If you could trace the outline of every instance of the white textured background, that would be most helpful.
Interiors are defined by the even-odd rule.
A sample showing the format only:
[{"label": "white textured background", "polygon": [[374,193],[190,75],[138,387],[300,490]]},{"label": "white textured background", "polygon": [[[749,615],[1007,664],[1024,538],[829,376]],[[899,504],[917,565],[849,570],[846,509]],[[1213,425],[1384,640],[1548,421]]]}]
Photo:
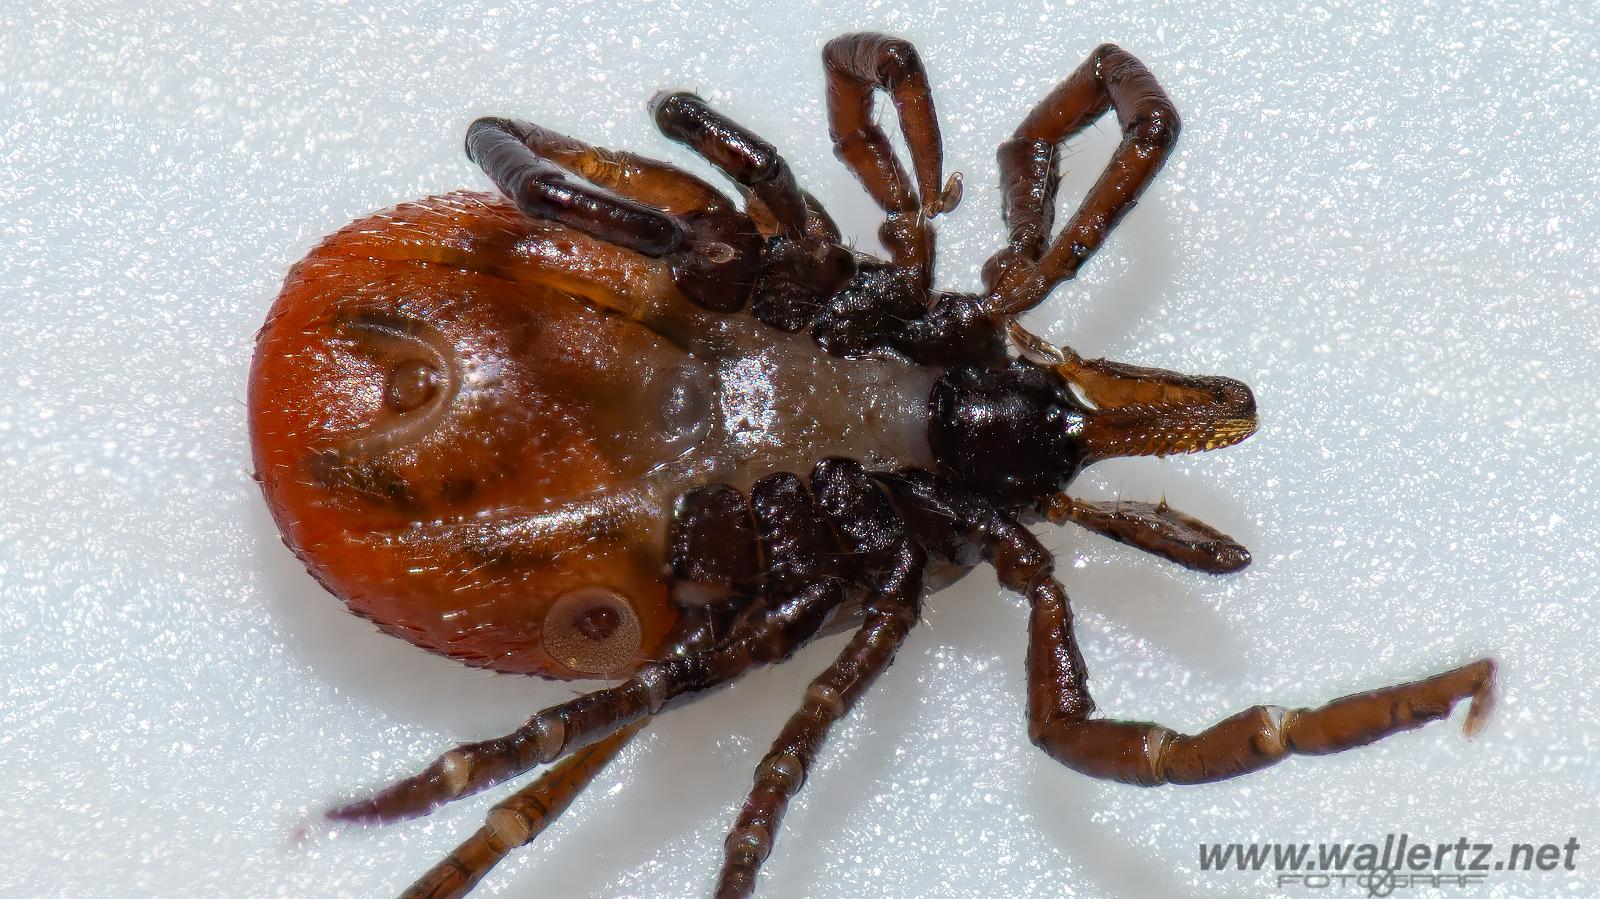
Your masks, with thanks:
[{"label": "white textured background", "polygon": [[[940,282],[970,289],[1000,234],[993,149],[1038,97],[1101,40],[1119,41],[1149,63],[1185,115],[1184,137],[1164,176],[1097,259],[1031,320],[1087,354],[1242,378],[1256,388],[1264,426],[1248,444],[1210,456],[1103,466],[1084,479],[1084,492],[1169,498],[1248,542],[1256,565],[1228,580],[1188,573],[1079,531],[1054,534],[1101,706],[1192,730],[1258,700],[1308,704],[1495,654],[1504,665],[1501,713],[1478,742],[1440,725],[1334,758],[1294,760],[1244,781],[1151,791],[1093,782],[1060,769],[1028,744],[1023,725],[1023,608],[982,571],[934,599],[899,662],[842,728],[791,813],[763,880],[763,896],[1260,896],[1272,890],[1265,875],[1198,871],[1197,844],[1207,840],[1511,840],[1583,843],[1576,873],[1496,875],[1489,887],[1434,895],[1600,895],[1596,456],[1600,448],[1596,18],[1588,4],[1146,3],[856,4],[846,13],[730,2],[524,7],[486,3],[132,6],[2,2],[0,56],[0,893],[10,896],[378,896],[395,893],[478,822],[491,797],[463,801],[423,822],[295,844],[291,834],[329,802],[413,769],[453,742],[501,732],[569,688],[472,672],[376,634],[316,588],[280,546],[249,472],[243,401],[252,338],[287,267],[326,231],[402,199],[484,183],[459,149],[465,124],[481,113],[520,115],[584,138],[695,163],[651,131],[642,102],[659,87],[689,86],[775,142],[863,245],[873,244],[869,204],[828,151],[818,48],[835,33],[869,27],[912,37],[928,60],[952,167],[968,174],[967,202],[942,223]],[[551,830],[484,884],[489,896],[703,896],[753,766],[838,638],[660,722]],[[1063,197],[1074,203],[1117,138],[1109,121],[1073,145]]]}]

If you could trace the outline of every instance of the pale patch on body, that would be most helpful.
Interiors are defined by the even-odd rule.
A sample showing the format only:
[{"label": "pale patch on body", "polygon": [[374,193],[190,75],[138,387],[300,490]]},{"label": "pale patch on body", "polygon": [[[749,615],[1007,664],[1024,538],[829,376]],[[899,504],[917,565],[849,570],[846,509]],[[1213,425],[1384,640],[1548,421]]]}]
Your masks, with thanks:
[{"label": "pale patch on body", "polygon": [[736,334],[726,349],[700,364],[710,370],[715,401],[704,437],[681,460],[742,490],[761,477],[780,470],[806,475],[818,460],[831,456],[853,457],[874,468],[931,467],[927,422],[928,397],[939,372],[893,355],[844,359],[823,353],[808,333],[786,334],[744,315],[728,319],[724,328]]},{"label": "pale patch on body", "polygon": [[853,458],[873,469],[890,470],[934,465],[928,441],[928,400],[940,372],[892,354],[844,359],[823,353],[808,333],[787,334],[744,314],[720,317],[698,340],[672,375],[672,389],[653,393],[679,397],[665,408],[641,409],[636,433],[618,439],[633,442],[654,435],[654,449],[663,456],[630,490],[612,491],[608,501],[588,496],[545,514],[569,516],[573,509],[603,502],[616,513],[653,520],[648,527],[664,537],[676,496],[698,486],[722,482],[746,492],[760,478],[782,471],[806,477],[818,461],[831,457]]},{"label": "pale patch on body", "polygon": [[658,553],[663,549],[676,498],[694,487],[723,482],[745,492],[760,478],[782,471],[806,477],[818,461],[830,457],[851,457],[878,471],[933,466],[928,440],[928,399],[940,372],[892,354],[844,359],[823,353],[808,333],[787,334],[742,313],[699,322],[692,346],[656,351],[648,365],[637,359],[625,395],[603,398],[630,408],[613,433],[598,435],[610,455],[636,474],[630,483],[607,486],[602,492],[548,499],[540,507],[491,507],[464,519],[420,522],[399,539],[425,555],[428,546],[463,550],[478,558],[511,560],[530,553],[549,561],[628,534]]}]

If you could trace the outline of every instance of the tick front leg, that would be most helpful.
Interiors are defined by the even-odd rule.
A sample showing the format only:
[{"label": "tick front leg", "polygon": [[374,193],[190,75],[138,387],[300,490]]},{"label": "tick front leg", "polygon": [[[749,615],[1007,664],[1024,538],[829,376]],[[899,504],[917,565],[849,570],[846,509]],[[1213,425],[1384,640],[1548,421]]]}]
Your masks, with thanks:
[{"label": "tick front leg", "polygon": [[1169,560],[1190,569],[1215,574],[1233,573],[1249,566],[1251,558],[1246,548],[1225,534],[1197,519],[1171,508],[1164,500],[1154,503],[1135,501],[1093,502],[1059,494],[1047,501],[1041,511],[1052,523],[1072,522],[1094,532]]},{"label": "tick front leg", "polygon": [[1064,590],[1051,574],[1049,555],[1024,528],[1008,526],[992,530],[990,552],[1004,584],[1028,597],[1030,608],[1028,659],[1030,735],[1034,742],[1063,765],[1090,776],[1146,786],[1168,783],[1201,783],[1226,779],[1267,767],[1292,754],[1315,755],[1340,752],[1447,717],[1457,701],[1470,700],[1464,731],[1471,737],[1483,729],[1492,708],[1495,664],[1487,658],[1426,679],[1345,697],[1310,710],[1257,705],[1192,736],[1149,722],[1089,718],[1095,707],[1087,688],[1085,666],[1074,635],[1071,608]]},{"label": "tick front leg", "polygon": [[1268,767],[1291,755],[1324,755],[1358,747],[1448,717],[1457,701],[1470,700],[1464,730],[1470,738],[1485,726],[1493,705],[1494,662],[1482,659],[1456,669],[1421,680],[1347,696],[1313,709],[1258,705],[1230,717],[1194,735],[1181,734],[1156,723],[1104,719],[1074,719],[1030,713],[1030,733],[1035,743],[1063,765],[1090,776],[1143,786],[1205,783],[1227,779]]}]

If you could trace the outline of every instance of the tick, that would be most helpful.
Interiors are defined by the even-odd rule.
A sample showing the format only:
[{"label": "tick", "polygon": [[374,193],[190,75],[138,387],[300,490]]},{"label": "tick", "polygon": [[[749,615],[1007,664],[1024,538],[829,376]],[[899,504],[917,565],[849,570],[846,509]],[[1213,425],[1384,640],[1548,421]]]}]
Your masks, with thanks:
[{"label": "tick", "polygon": [[[1486,659],[1422,680],[1296,710],[1258,704],[1192,736],[1155,724],[1096,716],[1066,595],[1030,522],[1069,522],[1196,570],[1225,574],[1249,564],[1247,550],[1217,530],[1160,502],[1088,502],[1063,492],[1083,468],[1110,457],[1173,455],[1232,446],[1257,429],[1254,397],[1243,383],[1083,357],[1030,336],[1015,321],[1089,260],[1164,164],[1180,131],[1177,112],[1146,66],[1117,46],[1103,45],[1041,101],[997,152],[1009,241],[985,264],[980,292],[947,292],[931,285],[936,218],[957,207],[962,180],[943,178],[941,141],[927,74],[909,42],[877,34],[845,34],[824,46],[828,120],[836,154],[881,208],[887,260],[857,253],[771,145],[687,92],[659,94],[649,106],[662,133],[694,150],[740,187],[737,204],[694,175],[640,155],[597,148],[524,122],[489,117],[471,125],[465,148],[502,194],[453,193],[399,206],[353,223],[327,239],[293,268],[258,338],[248,395],[255,467],[283,539],[322,584],[382,630],[474,666],[550,678],[609,678],[618,684],[540,711],[510,735],[451,748],[421,772],[329,813],[335,820],[378,823],[410,818],[552,762],[554,767],[491,810],[484,826],[407,890],[407,897],[461,896],[513,848],[532,840],[654,716],[761,665],[780,663],[822,632],[853,631],[838,659],[814,680],[763,761],[728,837],[716,897],[749,897],[783,818],[830,730],[888,665],[919,616],[923,596],[956,573],[984,563],[1030,603],[1027,715],[1031,740],[1066,767],[1135,785],[1218,781],[1267,767],[1290,755],[1334,753],[1442,718],[1468,698],[1467,732],[1479,730],[1490,712],[1494,663]],[[1062,144],[1109,110],[1123,133],[1108,167],[1058,234],[1052,228]],[[877,90],[892,98],[911,159],[908,172],[873,116]]]}]

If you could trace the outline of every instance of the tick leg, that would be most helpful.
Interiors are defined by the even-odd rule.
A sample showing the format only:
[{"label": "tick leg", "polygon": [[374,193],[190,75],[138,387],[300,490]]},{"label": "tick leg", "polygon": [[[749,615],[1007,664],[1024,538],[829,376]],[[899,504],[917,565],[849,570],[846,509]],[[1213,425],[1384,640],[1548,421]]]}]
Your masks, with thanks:
[{"label": "tick leg", "polygon": [[691,148],[752,194],[781,229],[791,237],[799,238],[805,234],[809,211],[790,167],[772,144],[712,108],[701,98],[689,91],[661,92],[650,100],[649,108],[658,127],[666,136]]},{"label": "tick leg", "polygon": [[1072,498],[1063,493],[1049,499],[1042,510],[1050,521],[1057,524],[1069,521],[1114,540],[1162,557],[1190,569],[1215,574],[1233,573],[1247,567],[1251,560],[1248,550],[1232,538],[1199,520],[1169,507],[1164,500],[1157,503],[1137,501],[1096,502]]},{"label": "tick leg", "polygon": [[710,107],[702,98],[685,91],[659,93],[649,104],[658,128],[668,137],[691,148],[737,182],[745,192],[751,218],[774,235],[766,250],[753,310],[759,319],[790,332],[811,323],[821,302],[834,293],[855,273],[855,256],[839,245],[838,229],[817,203],[800,189],[787,162],[770,143]]},{"label": "tick leg", "polygon": [[680,222],[673,216],[604,188],[572,179],[569,173],[544,156],[537,149],[548,131],[528,123],[498,118],[483,118],[470,125],[466,142],[468,155],[523,212],[533,218],[556,220],[611,243],[657,258],[682,248],[687,240]]},{"label": "tick leg", "polygon": [[753,893],[759,868],[769,853],[788,803],[803,784],[833,722],[843,717],[881,672],[888,667],[901,643],[919,618],[926,554],[907,534],[904,523],[860,464],[850,460],[832,459],[821,462],[812,473],[811,484],[820,505],[834,525],[844,549],[866,566],[864,577],[871,589],[858,630],[833,664],[810,684],[800,710],[791,718],[757,769],[753,788],[725,843],[725,858],[715,895],[720,899],[742,899]]},{"label": "tick leg", "polygon": [[514,121],[515,134],[526,147],[539,156],[593,184],[678,218],[699,214],[737,214],[737,210],[729,199],[709,184],[692,174],[671,164],[628,152],[597,147],[530,123]]},{"label": "tick leg", "polygon": [[516,848],[532,842],[547,825],[555,820],[647,723],[642,719],[598,742],[580,749],[559,762],[532,784],[494,806],[487,816],[486,823],[445,858],[424,874],[402,894],[402,899],[454,899],[465,895],[501,860]]},{"label": "tick leg", "polygon": [[718,899],[743,899],[753,894],[759,867],[768,856],[789,800],[798,792],[833,722],[843,717],[890,662],[918,618],[924,555],[907,540],[866,606],[863,624],[834,663],[809,685],[800,710],[790,719],[757,769],[753,787],[725,842],[725,857],[715,894]]},{"label": "tick leg", "polygon": [[416,775],[397,782],[372,796],[328,811],[332,820],[385,823],[424,815],[445,802],[486,789],[541,764],[547,764],[704,691],[728,683],[755,666],[784,660],[812,637],[845,598],[837,541],[811,495],[797,476],[785,473],[758,480],[751,490],[751,505],[766,567],[761,576],[763,597],[716,647],[647,663],[628,681],[543,710],[504,737],[456,746]]},{"label": "tick leg", "polygon": [[588,694],[539,712],[510,734],[490,740],[459,745],[443,755],[418,774],[399,781],[372,796],[328,811],[330,819],[371,824],[394,822],[426,814],[446,802],[484,790],[542,764],[546,764],[682,702],[694,694],[728,683],[756,665],[775,662],[798,648],[841,599],[840,590],[821,585],[802,591],[774,609],[740,623],[723,643],[707,651],[650,663],[622,685]]},{"label": "tick leg", "polygon": [[[1079,268],[1100,246],[1160,170],[1179,134],[1180,122],[1176,109],[1148,69],[1139,60],[1112,44],[1099,46],[1080,67],[1051,91],[1032,111],[998,152],[1005,219],[1011,231],[1008,245],[985,263],[986,306],[997,315],[1016,315],[1040,303],[1056,285],[1075,276]],[[1056,170],[1061,144],[1110,110],[1116,110],[1123,137],[1108,166],[1047,252],[1056,190]]]},{"label": "tick leg", "polygon": [[[955,174],[942,186],[942,143],[927,75],[915,47],[903,39],[875,33],[853,33],[834,38],[823,47],[829,126],[837,157],[854,172],[862,185],[887,215],[879,234],[897,266],[916,269],[924,285],[931,274],[933,237],[927,218],[954,209],[961,198],[961,178]],[[895,106],[917,178],[917,192],[873,114],[873,91],[886,90]]]},{"label": "tick leg", "polygon": [[[668,178],[669,167],[657,162],[645,167],[640,157],[627,158],[632,170],[611,165],[625,157],[585,157],[582,145],[532,124],[501,118],[483,118],[470,125],[466,141],[467,153],[526,216],[555,221],[649,257],[663,258],[671,263],[674,280],[682,292],[704,307],[719,311],[735,311],[745,304],[754,278],[760,242],[745,216],[703,192],[710,188],[680,172]],[[577,179],[545,153],[556,153],[598,172],[605,184],[666,200],[675,207],[697,196],[711,203],[713,208],[687,209],[685,215],[675,215],[620,194],[606,186]]]},{"label": "tick leg", "polygon": [[1089,776],[1145,786],[1167,783],[1201,783],[1225,779],[1268,767],[1291,754],[1320,755],[1356,747],[1447,717],[1458,700],[1470,699],[1464,730],[1470,736],[1480,732],[1492,710],[1494,663],[1489,658],[1422,680],[1344,697],[1310,710],[1256,705],[1191,737],[1154,723],[1089,718],[1095,707],[1087,688],[1085,664],[1074,637],[1070,604],[1059,582],[1051,575],[1052,561],[1043,546],[1021,526],[1009,521],[990,530],[987,550],[1004,585],[1027,596],[1031,606],[1028,651],[1030,736],[1037,745],[1066,766]]},{"label": "tick leg", "polygon": [[[488,814],[486,824],[415,882],[406,892],[402,899],[440,899],[463,896],[512,850],[533,841],[647,725],[649,719],[641,719],[596,743],[578,750],[549,768],[536,781],[495,806]],[[698,651],[714,644],[719,622],[717,615],[688,611],[671,641],[672,655]]]}]

